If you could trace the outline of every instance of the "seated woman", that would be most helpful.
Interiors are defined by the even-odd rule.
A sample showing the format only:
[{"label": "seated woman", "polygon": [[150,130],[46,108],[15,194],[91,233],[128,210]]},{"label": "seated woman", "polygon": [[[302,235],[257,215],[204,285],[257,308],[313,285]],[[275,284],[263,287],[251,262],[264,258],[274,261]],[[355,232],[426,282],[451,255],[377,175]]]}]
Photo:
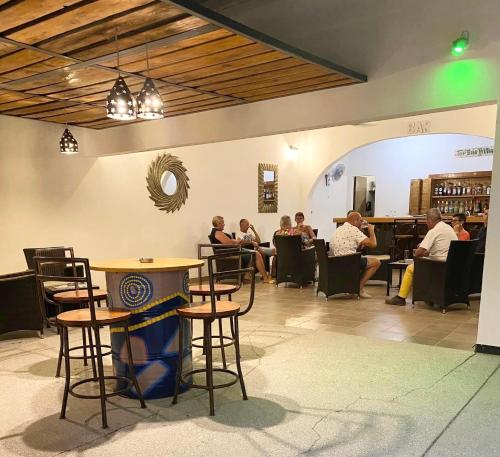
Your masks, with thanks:
[{"label": "seated woman", "polygon": [[311,246],[313,243],[313,241],[316,237],[313,230],[310,225],[304,224],[305,218],[303,212],[297,212],[295,215],[295,219],[296,225],[295,229],[302,235],[302,241],[305,246]]},{"label": "seated woman", "polygon": [[[223,231],[225,226],[224,218],[221,216],[213,216],[212,223],[213,227],[209,237],[211,244],[230,244],[237,245],[246,243],[242,239],[236,240]],[[263,283],[272,283],[274,282],[268,275],[265,269],[262,255],[259,251],[255,251],[255,257],[257,269],[261,275]],[[248,265],[250,259],[250,255],[242,256],[242,260]],[[242,252],[254,252],[254,251],[242,248]],[[258,247],[258,243],[252,242],[251,244]]]}]

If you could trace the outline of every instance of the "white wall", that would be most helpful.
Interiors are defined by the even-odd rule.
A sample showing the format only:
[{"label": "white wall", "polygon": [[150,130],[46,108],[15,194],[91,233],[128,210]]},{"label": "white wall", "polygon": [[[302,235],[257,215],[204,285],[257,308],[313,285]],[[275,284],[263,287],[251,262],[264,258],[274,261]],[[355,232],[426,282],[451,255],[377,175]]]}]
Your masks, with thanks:
[{"label": "white wall", "polygon": [[497,132],[495,144],[495,157],[493,163],[492,190],[490,201],[490,206],[485,259],[483,278],[482,291],[477,343],[485,345],[500,347],[500,308],[499,304],[500,290],[500,284],[499,280],[500,270],[500,163],[498,156],[500,149],[500,110],[497,115]]},{"label": "white wall", "polygon": [[[24,247],[56,245],[74,245],[77,254],[95,259],[126,257],[189,257],[196,256],[195,243],[207,241],[213,215],[225,215],[227,231],[236,231],[238,221],[243,217],[250,219],[265,240],[269,240],[274,229],[278,227],[280,214],[301,211],[298,162],[288,159],[287,146],[282,136],[277,136],[168,150],[181,159],[188,171],[190,189],[187,201],[180,211],[170,214],[158,210],[149,198],[145,179],[150,162],[156,157],[157,151],[97,158],[89,158],[81,155],[63,156],[57,150],[59,131],[52,132],[39,128],[43,123],[23,124],[24,130],[16,130],[19,126],[10,125],[3,132],[0,149],[0,194],[2,209],[0,236],[2,243],[2,255],[0,259],[0,274],[26,268],[22,251]],[[257,214],[257,168],[259,162],[276,163],[279,167],[279,214]]]},{"label": "white wall", "polygon": [[339,162],[346,166],[345,172],[340,180],[327,187],[324,179],[318,179],[309,198],[310,219],[314,226],[321,230],[322,236],[326,236],[333,229],[332,217],[343,217],[349,209],[352,209],[354,176],[375,175],[376,186],[375,217],[408,215],[410,182],[414,178],[426,178],[429,174],[492,170],[493,156],[476,158],[457,158],[453,155],[457,149],[485,146],[493,146],[494,140],[487,138],[469,135],[449,134],[432,134],[383,140],[357,148],[329,167],[332,170]]}]

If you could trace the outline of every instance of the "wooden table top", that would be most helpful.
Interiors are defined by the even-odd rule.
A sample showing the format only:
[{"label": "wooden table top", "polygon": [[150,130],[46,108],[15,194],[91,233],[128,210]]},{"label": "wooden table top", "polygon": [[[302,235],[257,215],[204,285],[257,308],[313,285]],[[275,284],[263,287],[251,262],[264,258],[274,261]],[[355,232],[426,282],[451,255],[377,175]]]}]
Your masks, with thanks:
[{"label": "wooden table top", "polygon": [[185,258],[155,258],[152,263],[142,263],[137,259],[128,258],[130,259],[115,259],[91,262],[90,269],[95,271],[116,272],[149,272],[172,271],[176,271],[199,267],[204,264],[204,260]]}]

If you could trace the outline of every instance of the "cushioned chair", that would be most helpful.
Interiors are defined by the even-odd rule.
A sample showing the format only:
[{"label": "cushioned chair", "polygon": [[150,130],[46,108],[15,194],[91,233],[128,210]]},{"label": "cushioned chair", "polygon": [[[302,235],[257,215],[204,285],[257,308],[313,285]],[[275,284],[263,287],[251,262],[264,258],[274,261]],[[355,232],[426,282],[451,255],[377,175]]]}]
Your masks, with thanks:
[{"label": "cushioned chair", "polygon": [[301,287],[309,282],[314,282],[315,278],[315,270],[316,266],[315,253],[314,248],[302,249],[302,240],[300,235],[275,235],[274,242],[277,252],[277,271],[276,284],[284,283],[293,283],[297,284]]},{"label": "cushioned chair", "polygon": [[469,297],[470,292],[471,274],[477,240],[467,241],[460,241],[456,240],[451,242],[446,262],[434,260],[427,258],[415,258],[414,274],[413,281],[413,304],[417,301],[424,301],[438,305],[444,314],[448,306],[457,303],[465,303],[470,308]]},{"label": "cushioned chair", "polygon": [[35,275],[33,270],[29,270],[0,276],[0,334],[20,330],[31,330],[40,331],[43,335],[43,316],[37,295],[37,291]]},{"label": "cushioned chair", "polygon": [[360,289],[360,264],[361,254],[357,253],[349,255],[339,256],[328,256],[324,239],[315,239],[314,244],[319,265],[319,275],[317,293],[322,292],[328,298],[329,296],[341,293],[346,293],[359,295]]}]

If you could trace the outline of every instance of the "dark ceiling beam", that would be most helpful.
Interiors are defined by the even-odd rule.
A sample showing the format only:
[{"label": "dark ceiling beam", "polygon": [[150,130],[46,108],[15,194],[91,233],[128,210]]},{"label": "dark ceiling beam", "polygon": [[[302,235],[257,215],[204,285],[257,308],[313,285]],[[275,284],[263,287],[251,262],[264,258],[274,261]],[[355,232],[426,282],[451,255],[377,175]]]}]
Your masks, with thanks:
[{"label": "dark ceiling beam", "polygon": [[367,82],[367,76],[342,66],[323,58],[288,44],[266,34],[251,28],[205,6],[193,0],[160,0],[176,6],[196,16],[204,19],[223,28],[228,29],[239,35],[243,36],[266,45],[272,48],[290,55],[344,75],[360,82]]},{"label": "dark ceiling beam", "polygon": [[[133,77],[145,80],[147,77],[139,73],[135,73],[119,70],[117,68],[100,65],[99,62],[109,60],[115,56],[115,53],[109,54],[85,61],[80,59],[10,39],[0,36],[0,43],[8,44],[20,48],[35,51],[56,58],[68,60],[71,64],[64,68],[53,70],[6,82],[0,83],[0,88],[5,88],[11,90],[17,90],[12,87],[23,82],[28,82],[46,77],[54,74],[58,74],[62,71],[70,72],[76,69],[83,68],[93,68],[125,76]],[[219,29],[216,25],[209,24],[204,26],[164,38],[147,43],[148,49],[151,49],[167,45],[176,41],[201,35]],[[203,94],[215,96],[228,100],[237,101],[243,103],[247,102],[240,98],[227,95],[221,95],[217,93],[177,83],[173,83],[163,79],[150,78],[156,83],[178,88],[184,90],[191,90]],[[126,50],[120,51],[120,56],[125,56],[134,53],[145,51],[146,43]]]}]

